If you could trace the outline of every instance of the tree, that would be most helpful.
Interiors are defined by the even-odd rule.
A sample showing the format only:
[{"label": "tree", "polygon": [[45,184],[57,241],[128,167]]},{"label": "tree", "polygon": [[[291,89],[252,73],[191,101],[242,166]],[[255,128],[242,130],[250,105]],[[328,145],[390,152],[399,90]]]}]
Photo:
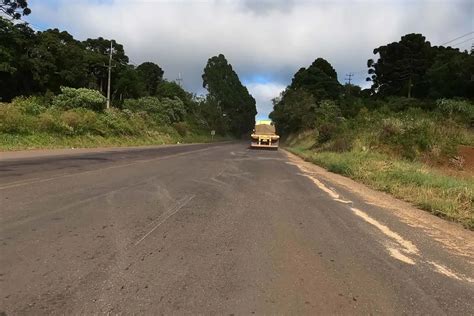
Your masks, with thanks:
[{"label": "tree", "polygon": [[379,54],[379,58],[376,63],[373,59],[369,59],[367,65],[369,69],[368,73],[372,76],[366,79],[373,82],[372,90],[378,94],[383,95],[397,95],[401,96],[405,95],[409,97],[415,96],[420,97],[426,96],[427,92],[427,86],[423,79],[426,72],[430,66],[433,56],[433,52],[430,44],[422,34],[407,34],[401,38],[400,42],[395,42],[374,49],[373,54]]},{"label": "tree", "polygon": [[121,69],[121,70],[117,75],[114,81],[114,92],[113,98],[116,99],[118,98],[121,101],[127,98],[138,98],[146,94],[145,90],[146,90],[144,81],[142,79],[139,72],[130,65]]},{"label": "tree", "polygon": [[51,29],[41,32],[37,32],[35,44],[30,50],[29,55],[35,81],[39,84],[41,91],[49,90],[58,93],[61,86],[65,86],[77,88],[86,87],[91,78],[88,76],[87,65],[85,58],[85,52],[81,43],[73,38],[74,37],[65,31],[60,31],[57,29]]},{"label": "tree", "polygon": [[301,89],[297,90],[289,89],[287,88],[281,95],[280,97],[273,100],[274,106],[274,110],[270,113],[270,117],[275,123],[279,133],[283,135],[287,135],[298,130],[311,129],[315,127],[316,117],[316,112],[317,104],[314,96],[310,93]]},{"label": "tree", "polygon": [[0,99],[3,101],[8,101],[19,94],[25,92],[29,94],[37,90],[37,87],[33,77],[30,64],[31,60],[28,55],[35,42],[35,34],[33,30],[26,25],[21,23],[17,24],[13,24],[12,22],[0,17]]},{"label": "tree", "polygon": [[162,81],[164,72],[160,67],[160,66],[154,63],[150,62],[145,62],[140,64],[136,69],[145,85],[145,90],[148,95],[152,96],[156,95],[158,84]]},{"label": "tree", "polygon": [[[276,124],[278,131],[283,135],[302,130],[315,128],[316,121],[321,112],[318,108],[320,104],[326,104],[324,100],[335,100],[340,98],[343,94],[344,89],[338,81],[336,72],[329,62],[322,58],[318,58],[307,68],[302,68],[296,72],[291,83],[278,99],[273,99],[274,109],[270,117]],[[346,88],[346,93],[349,88]]]},{"label": "tree", "polygon": [[235,136],[240,136],[251,131],[255,123],[256,107],[255,99],[250,94],[245,86],[243,86],[233,68],[227,61],[224,55],[220,54],[209,59],[202,76],[203,80],[203,87],[207,89],[210,95],[222,110],[223,115],[228,117],[230,126],[230,130]]},{"label": "tree", "polygon": [[429,87],[428,97],[435,99],[442,98],[465,97],[470,98],[474,98],[474,80],[471,79],[472,74],[474,74],[474,56],[466,52],[461,52],[457,49],[449,47],[432,47],[436,54],[433,62],[431,66],[426,72],[425,81]]},{"label": "tree", "polygon": [[22,15],[28,15],[31,13],[31,9],[28,6],[27,0],[1,0],[0,7],[0,12],[2,12],[13,19],[20,19]]},{"label": "tree", "polygon": [[[103,93],[107,90],[108,68],[107,70],[111,41],[112,41],[113,59],[112,78],[117,79],[119,74],[127,67],[129,60],[128,56],[125,53],[123,46],[116,41],[105,39],[101,37],[94,39],[90,38],[82,42],[82,44],[86,51],[86,57],[88,68],[88,73],[93,77],[95,82],[92,83],[93,87],[98,89]],[[116,80],[113,80],[111,85],[115,85]],[[114,86],[112,90],[117,90]]]},{"label": "tree", "polygon": [[337,79],[337,74],[333,67],[327,61],[322,58],[318,58],[307,68],[301,68],[294,76],[289,89],[302,89],[312,94],[317,100],[328,99],[334,99],[338,98],[342,91],[341,86]]},{"label": "tree", "polygon": [[199,111],[199,115],[203,118],[207,126],[211,130],[215,130],[217,134],[223,135],[227,134],[229,130],[229,126],[228,117],[224,116],[221,108],[218,103],[213,97],[208,94],[205,98],[200,100],[198,107]]}]

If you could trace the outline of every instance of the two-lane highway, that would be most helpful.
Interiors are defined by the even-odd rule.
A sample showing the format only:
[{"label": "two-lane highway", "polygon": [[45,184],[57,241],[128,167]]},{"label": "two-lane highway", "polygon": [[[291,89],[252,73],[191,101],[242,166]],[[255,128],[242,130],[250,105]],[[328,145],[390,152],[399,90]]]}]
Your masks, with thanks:
[{"label": "two-lane highway", "polygon": [[87,153],[8,159],[0,160],[0,311],[8,314],[95,314],[99,313],[148,314],[410,314],[474,314],[474,275],[472,251],[473,234],[457,226],[462,237],[451,242],[428,232],[384,208],[370,204],[357,194],[320,177],[306,165],[281,151],[249,150],[244,143],[188,145],[139,149],[106,150]]}]

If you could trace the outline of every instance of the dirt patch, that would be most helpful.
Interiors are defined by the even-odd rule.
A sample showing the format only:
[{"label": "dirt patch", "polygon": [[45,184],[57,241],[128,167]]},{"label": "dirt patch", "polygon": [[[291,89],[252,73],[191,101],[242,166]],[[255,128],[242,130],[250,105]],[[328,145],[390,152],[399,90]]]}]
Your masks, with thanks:
[{"label": "dirt patch", "polygon": [[473,174],[474,174],[474,147],[470,146],[460,146],[458,152],[460,157],[462,157],[463,161],[463,166],[465,170]]},{"label": "dirt patch", "polygon": [[449,163],[431,165],[429,162],[424,162],[446,175],[463,179],[471,179],[474,175],[474,147],[470,146],[459,146],[458,155],[450,160]]}]

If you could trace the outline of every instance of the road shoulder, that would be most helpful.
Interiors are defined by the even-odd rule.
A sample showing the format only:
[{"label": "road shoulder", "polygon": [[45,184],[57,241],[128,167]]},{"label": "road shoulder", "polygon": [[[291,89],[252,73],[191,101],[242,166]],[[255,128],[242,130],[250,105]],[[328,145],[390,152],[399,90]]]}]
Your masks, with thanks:
[{"label": "road shoulder", "polygon": [[411,227],[419,229],[436,241],[440,243],[448,252],[465,257],[472,263],[474,256],[474,233],[462,227],[462,225],[444,220],[429,213],[415,207],[409,203],[400,200],[386,193],[374,190],[365,185],[343,176],[330,172],[323,168],[306,161],[295,155],[285,150],[281,150],[287,155],[290,163],[296,165],[302,172],[311,174],[320,179],[340,187],[354,194],[362,199],[365,203],[376,206],[394,215],[404,223]]}]

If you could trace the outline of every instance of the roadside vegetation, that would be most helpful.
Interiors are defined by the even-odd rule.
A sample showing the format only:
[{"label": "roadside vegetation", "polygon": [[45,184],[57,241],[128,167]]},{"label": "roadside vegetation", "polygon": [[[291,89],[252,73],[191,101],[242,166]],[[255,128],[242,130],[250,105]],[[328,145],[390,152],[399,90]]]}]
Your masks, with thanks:
[{"label": "roadside vegetation", "polygon": [[[105,98],[98,91],[86,89],[62,88],[62,93],[52,97],[17,97],[10,103],[0,104],[0,150],[11,150],[41,148],[120,146],[163,144],[182,142],[206,142],[211,141],[210,126],[199,111],[199,102],[195,104],[197,108],[189,108],[178,98],[169,98],[147,97],[125,100],[121,108],[113,108],[105,111]],[[227,139],[224,135],[216,135],[213,140]]]},{"label": "roadside vegetation", "polygon": [[474,193],[474,173],[470,166],[465,165],[464,157],[458,154],[459,145],[474,146],[474,132],[470,131],[466,124],[463,116],[446,120],[444,115],[440,110],[429,113],[419,109],[412,109],[396,113],[383,111],[362,111],[354,118],[341,120],[336,124],[321,122],[322,128],[294,134],[287,137],[286,144],[289,150],[309,161],[324,167],[330,171],[347,176],[382,191],[390,193],[436,215],[462,223],[467,227],[474,229],[474,213],[473,209]]},{"label": "roadside vegetation", "polygon": [[274,102],[274,110],[271,115],[284,139],[285,146],[294,153],[333,172],[347,176],[377,189],[390,193],[438,216],[461,223],[470,229],[474,229],[474,106],[473,99],[474,83],[470,77],[474,64],[471,52],[464,52],[448,47],[432,47],[421,34],[408,34],[399,41],[373,50],[381,59],[368,61],[371,88],[363,90],[351,84],[341,85],[337,79],[337,74],[327,60],[318,57],[311,66],[299,70],[288,87]]}]

